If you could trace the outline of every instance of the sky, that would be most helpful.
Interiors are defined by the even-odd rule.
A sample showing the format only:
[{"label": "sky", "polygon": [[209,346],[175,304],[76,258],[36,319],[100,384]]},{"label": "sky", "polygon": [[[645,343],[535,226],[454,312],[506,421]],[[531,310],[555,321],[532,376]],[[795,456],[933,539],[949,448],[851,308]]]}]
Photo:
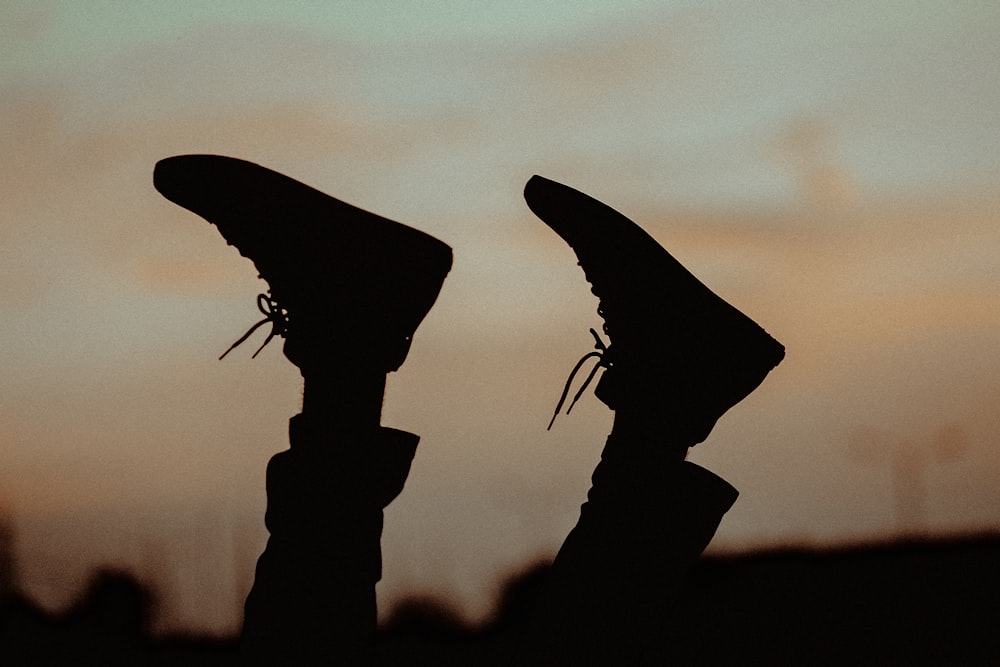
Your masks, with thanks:
[{"label": "sky", "polygon": [[220,362],[216,358],[258,318],[254,297],[267,287],[209,223],[165,200],[151,186],[152,167],[161,157],[212,152],[261,163],[341,199],[432,234],[454,247],[455,265],[400,371],[390,375],[382,423],[422,436],[406,490],[386,512],[381,609],[405,593],[444,596],[471,618],[482,618],[505,577],[555,551],[575,520],[613,415],[591,395],[545,430],[569,369],[591,346],[597,304],[571,250],[526,209],[521,189],[533,173],[566,183],[612,205],[639,223],[706,284],[786,345],[787,358],[688,458],[726,478],[742,492],[709,549],[729,552],[782,544],[827,545],[921,533],[942,535],[1000,528],[1000,354],[1000,224],[1000,6],[990,2],[651,1],[581,2],[12,2],[0,6],[0,245],[0,512],[14,528],[22,588],[53,610],[71,602],[100,563],[129,567],[161,592],[161,628],[234,631],[263,541],[264,469],[269,456],[287,447],[287,421],[301,406],[301,378],[274,343],[251,362],[252,341]]}]

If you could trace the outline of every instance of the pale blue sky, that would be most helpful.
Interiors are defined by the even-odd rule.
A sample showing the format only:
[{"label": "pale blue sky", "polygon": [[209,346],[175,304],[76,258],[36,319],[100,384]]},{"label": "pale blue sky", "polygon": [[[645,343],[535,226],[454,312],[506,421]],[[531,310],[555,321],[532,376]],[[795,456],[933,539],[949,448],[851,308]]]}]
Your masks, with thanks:
[{"label": "pale blue sky", "polygon": [[[413,590],[452,595],[471,614],[483,613],[498,576],[557,546],[574,520],[611,416],[590,397],[548,434],[544,428],[568,370],[587,348],[596,305],[572,253],[524,207],[520,189],[533,172],[569,183],[632,215],[715,290],[756,319],[788,347],[787,361],[691,455],[741,488],[741,499],[719,530],[718,549],[793,540],[819,543],[890,535],[909,527],[895,512],[891,459],[902,446],[925,455],[926,528],[935,531],[989,528],[1000,523],[997,400],[1000,396],[998,253],[1000,122],[1000,5],[982,2],[205,3],[13,2],[0,9],[0,329],[5,386],[0,391],[0,500],[17,521],[25,585],[51,605],[68,602],[89,567],[110,560],[156,576],[167,590],[167,625],[230,628],[262,537],[263,465],[285,442],[286,421],[299,406],[298,376],[274,346],[253,362],[236,352],[220,364],[214,360],[255,318],[256,273],[206,223],[162,199],[151,187],[151,166],[162,156],[211,151],[261,162],[348,201],[432,233],[455,248],[456,264],[403,369],[391,377],[384,422],[423,436],[407,490],[387,515],[384,599]],[[957,423],[965,442],[956,461],[933,459],[937,428]],[[865,459],[848,446],[867,426],[886,434]]]}]

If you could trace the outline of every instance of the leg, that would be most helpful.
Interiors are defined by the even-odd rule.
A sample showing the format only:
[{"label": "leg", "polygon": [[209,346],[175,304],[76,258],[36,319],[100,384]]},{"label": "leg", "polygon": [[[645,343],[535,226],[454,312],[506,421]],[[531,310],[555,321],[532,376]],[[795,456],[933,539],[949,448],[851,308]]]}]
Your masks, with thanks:
[{"label": "leg", "polygon": [[[610,207],[569,187],[535,176],[526,185],[525,197],[532,210],[573,248],[600,304],[599,310],[612,345],[606,346],[595,331],[598,365],[586,380],[605,369],[594,394],[616,412],[614,427],[592,479],[593,484],[577,524],[564,543],[552,567],[551,580],[524,643],[518,664],[638,664],[650,644],[663,642],[678,587],[687,568],[705,548],[738,493],[727,482],[685,460],[687,449],[704,440],[722,415],[754,389],[784,356],[784,348],[750,319],[713,293],[637,225]],[[556,409],[557,415],[573,379],[573,373]]]},{"label": "leg", "polygon": [[154,185],[164,196],[214,223],[228,242],[253,261],[271,291],[257,300],[266,317],[233,346],[268,321],[273,325],[271,334],[285,337],[284,355],[302,371],[305,382],[303,412],[290,421],[291,448],[272,457],[267,470],[268,507],[265,521],[271,537],[257,565],[255,582],[245,606],[243,649],[247,660],[268,663],[310,663],[365,664],[371,660],[376,618],[374,587],[381,574],[382,511],[403,488],[418,437],[379,426],[386,374],[399,368],[407,355],[414,332],[435,301],[452,261],[451,248],[431,236],[352,206],[283,175],[242,160],[212,155],[187,155],[160,160],[154,171]]},{"label": "leg", "polygon": [[375,585],[381,575],[380,541],[384,509],[402,490],[418,440],[418,436],[378,426],[385,375],[380,381],[335,381],[342,392],[330,392],[321,380],[307,381],[303,412],[290,421],[291,448],[272,457],[267,470],[268,507],[265,521],[271,536],[258,562],[254,584],[246,602],[242,646],[244,656],[263,663],[370,664],[376,620]]},{"label": "leg", "polygon": [[708,471],[679,459],[661,438],[648,440],[628,431],[616,415],[615,428],[610,435],[576,526],[566,538],[553,564],[549,580],[515,663],[537,665],[638,664],[650,641],[665,641],[673,600],[689,567],[709,543],[722,517],[736,499],[737,490]]}]

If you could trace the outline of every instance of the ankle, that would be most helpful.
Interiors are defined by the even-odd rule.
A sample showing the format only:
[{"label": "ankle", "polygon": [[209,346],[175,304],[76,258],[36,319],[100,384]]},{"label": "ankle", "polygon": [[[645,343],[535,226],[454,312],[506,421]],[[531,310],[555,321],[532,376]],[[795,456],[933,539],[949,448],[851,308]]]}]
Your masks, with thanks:
[{"label": "ankle", "polygon": [[682,461],[686,458],[688,448],[697,443],[685,434],[685,429],[678,428],[678,424],[654,411],[620,409],[616,411],[612,430],[609,436],[609,442],[621,443],[627,449],[633,451],[653,450],[659,452],[668,452],[668,456],[671,460]]},{"label": "ankle", "polygon": [[304,384],[302,412],[312,420],[328,423],[333,430],[354,430],[379,428],[385,389],[386,377],[385,372],[352,368],[319,371],[303,372]]}]

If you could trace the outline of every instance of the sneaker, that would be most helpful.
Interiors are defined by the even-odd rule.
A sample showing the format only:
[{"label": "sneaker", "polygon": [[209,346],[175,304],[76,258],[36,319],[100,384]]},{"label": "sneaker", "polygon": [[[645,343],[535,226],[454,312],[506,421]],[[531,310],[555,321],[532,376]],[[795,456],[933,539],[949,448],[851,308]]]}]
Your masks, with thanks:
[{"label": "sneaker", "polygon": [[594,293],[600,300],[598,312],[604,320],[603,330],[612,343],[606,346],[595,331],[596,351],[585,356],[571,374],[555,412],[559,413],[575,374],[590,356],[598,361],[574,399],[574,404],[599,369],[604,371],[594,394],[615,411],[625,407],[661,411],[667,419],[688,423],[695,442],[701,442],[727,410],[751,393],[783,358],[785,348],[748,317],[713,293],[635,223],[601,202],[571,188],[536,175],[527,182],[524,195],[530,209],[568,243],[575,252]]},{"label": "sneaker", "polygon": [[258,298],[258,305],[266,317],[232,346],[237,346],[257,328],[269,322],[273,325],[268,340],[277,335],[286,337],[285,354],[295,365],[314,364],[336,367],[355,362],[387,372],[397,370],[407,355],[414,332],[435,301],[452,263],[451,247],[432,236],[345,203],[286,176],[253,163],[229,157],[209,155],[183,155],[159,160],[154,169],[153,184],[164,197],[215,224],[227,242],[252,261],[271,290]]}]

